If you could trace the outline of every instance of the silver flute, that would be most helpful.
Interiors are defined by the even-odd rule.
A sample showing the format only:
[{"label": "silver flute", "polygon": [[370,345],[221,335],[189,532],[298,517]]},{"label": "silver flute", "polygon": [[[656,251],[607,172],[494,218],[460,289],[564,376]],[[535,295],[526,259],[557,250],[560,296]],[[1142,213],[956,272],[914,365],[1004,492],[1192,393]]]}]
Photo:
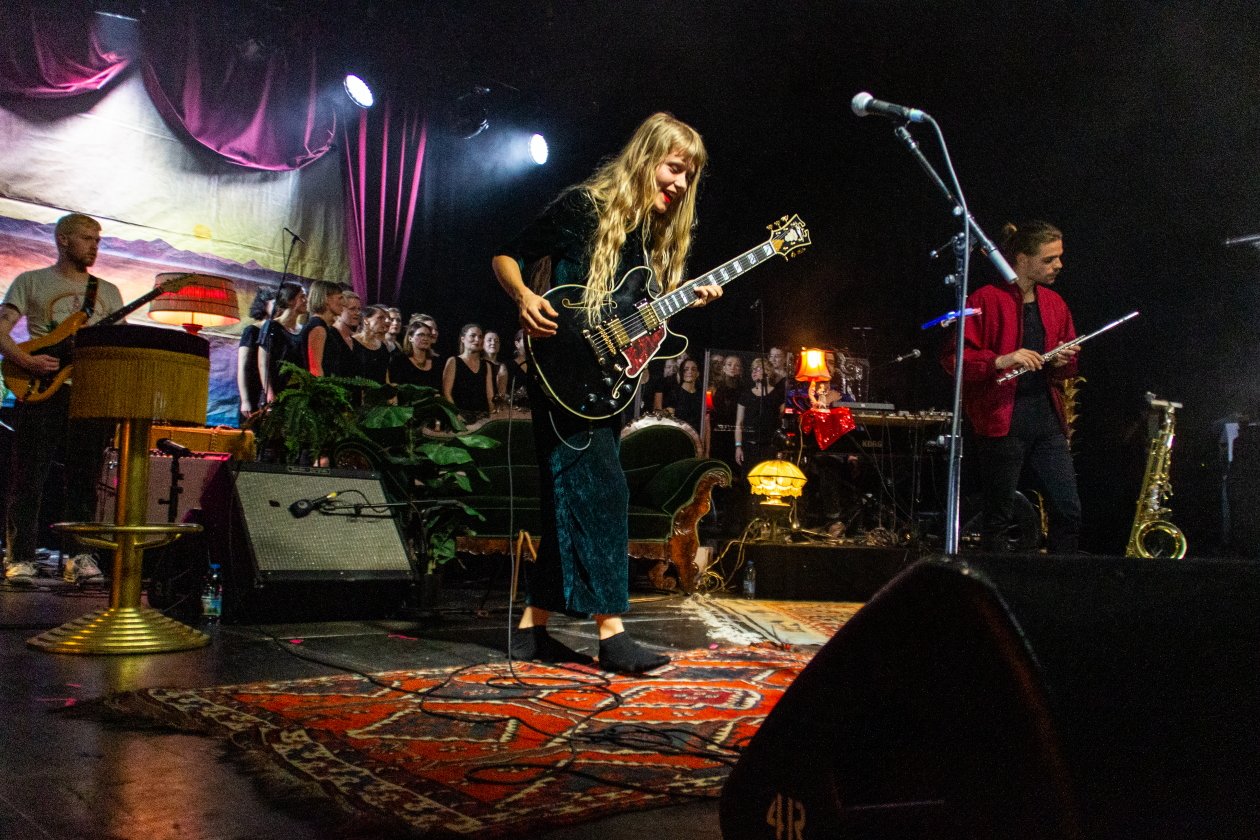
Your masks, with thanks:
[{"label": "silver flute", "polygon": [[[1043,361],[1049,361],[1069,348],[1073,348],[1139,315],[1139,311],[1134,311],[1093,332],[1076,338],[1062,344],[1042,354]],[[998,384],[1004,383],[1031,370],[1024,365],[1010,370],[997,379]]]}]

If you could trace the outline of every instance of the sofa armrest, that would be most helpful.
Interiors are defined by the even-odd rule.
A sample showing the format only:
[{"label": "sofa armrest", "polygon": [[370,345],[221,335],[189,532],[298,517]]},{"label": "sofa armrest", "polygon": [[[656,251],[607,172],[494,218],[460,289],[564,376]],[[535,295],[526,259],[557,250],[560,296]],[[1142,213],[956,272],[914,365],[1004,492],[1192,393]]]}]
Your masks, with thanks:
[{"label": "sofa armrest", "polygon": [[648,481],[638,493],[632,493],[631,503],[673,514],[693,501],[703,477],[714,470],[723,475],[719,482],[724,486],[729,485],[732,479],[731,469],[723,462],[715,459],[689,458],[665,465]]}]

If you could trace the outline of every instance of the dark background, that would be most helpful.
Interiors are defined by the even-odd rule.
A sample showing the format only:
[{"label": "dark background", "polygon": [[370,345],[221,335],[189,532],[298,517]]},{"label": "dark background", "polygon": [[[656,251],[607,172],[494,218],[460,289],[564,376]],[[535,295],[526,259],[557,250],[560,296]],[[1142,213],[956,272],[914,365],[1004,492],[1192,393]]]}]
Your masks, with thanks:
[{"label": "dark background", "polygon": [[[423,98],[433,115],[420,230],[401,304],[405,311],[429,310],[442,322],[442,351],[453,352],[458,325],[473,318],[509,336],[516,320],[488,270],[493,251],[565,185],[580,181],[652,111],[668,109],[704,135],[712,160],[701,187],[693,271],[705,271],[765,239],[765,225],[784,214],[799,213],[811,228],[813,247],[790,263],[775,261],[731,285],[720,304],[675,319],[696,347],[758,347],[762,301],[766,345],[841,344],[880,362],[917,346],[925,357],[876,372],[870,396],[910,409],[949,407],[949,382],[934,360],[945,332],[922,333],[917,325],[952,307],[952,292],[941,283],[953,260],[930,262],[926,254],[957,230],[948,208],[882,118],[855,118],[848,103],[858,91],[928,111],[940,122],[973,215],[994,238],[1006,220],[1046,218],[1065,230],[1066,268],[1058,283],[1083,334],[1137,308],[1143,317],[1089,344],[1081,356],[1083,385],[1076,445],[1090,551],[1119,553],[1127,538],[1148,443],[1141,396],[1147,391],[1184,403],[1174,464],[1174,515],[1197,555],[1217,551],[1220,486],[1217,420],[1255,408],[1259,252],[1221,244],[1226,237],[1260,232],[1256,200],[1260,154],[1260,13],[1254,3],[1042,2],[613,3],[527,0],[476,2],[356,5],[344,16],[342,46],[401,94]],[[511,127],[541,127],[552,147],[547,166],[511,171],[499,163]],[[471,139],[457,137],[449,109],[474,83],[491,87],[491,128]],[[939,166],[939,146],[925,125],[914,134]],[[996,279],[987,262],[975,262],[972,287]]]}]

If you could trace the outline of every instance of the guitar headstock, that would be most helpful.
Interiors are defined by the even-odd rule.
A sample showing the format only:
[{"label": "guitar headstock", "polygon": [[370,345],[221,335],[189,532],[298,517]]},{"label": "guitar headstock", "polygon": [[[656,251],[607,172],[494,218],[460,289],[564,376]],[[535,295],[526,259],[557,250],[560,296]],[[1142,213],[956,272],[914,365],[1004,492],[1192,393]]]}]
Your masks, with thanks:
[{"label": "guitar headstock", "polygon": [[155,287],[155,291],[160,290],[161,294],[177,292],[197,282],[199,275],[195,273],[164,273],[158,275],[159,281]]},{"label": "guitar headstock", "polygon": [[787,260],[800,253],[811,244],[809,231],[798,215],[794,214],[790,217],[784,216],[777,222],[767,226],[770,231],[770,243],[775,252]]}]

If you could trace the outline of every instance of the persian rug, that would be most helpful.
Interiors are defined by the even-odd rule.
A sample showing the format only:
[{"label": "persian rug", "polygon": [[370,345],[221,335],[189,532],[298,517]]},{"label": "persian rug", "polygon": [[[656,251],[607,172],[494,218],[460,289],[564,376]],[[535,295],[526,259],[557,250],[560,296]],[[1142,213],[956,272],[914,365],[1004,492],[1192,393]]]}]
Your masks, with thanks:
[{"label": "persian rug", "polygon": [[198,689],[158,688],[110,696],[103,701],[114,716],[216,735],[244,753],[247,763],[281,771],[293,782],[315,787],[344,807],[375,822],[422,835],[482,838],[521,836],[621,812],[675,804],[696,798],[716,798],[738,754],[809,659],[809,653],[766,646],[719,647],[676,654],[670,665],[648,677],[611,676],[587,667],[568,669],[517,663],[514,680],[505,664],[354,675]]},{"label": "persian rug", "polygon": [[787,646],[819,646],[826,643],[844,623],[848,621],[864,604],[853,602],[827,602],[748,600],[729,598],[715,598],[703,603],[702,609],[727,616],[738,625],[754,634],[751,638],[759,638]]},{"label": "persian rug", "polygon": [[794,621],[828,639],[862,607],[863,603],[849,602],[774,601],[762,601],[764,606]]}]

